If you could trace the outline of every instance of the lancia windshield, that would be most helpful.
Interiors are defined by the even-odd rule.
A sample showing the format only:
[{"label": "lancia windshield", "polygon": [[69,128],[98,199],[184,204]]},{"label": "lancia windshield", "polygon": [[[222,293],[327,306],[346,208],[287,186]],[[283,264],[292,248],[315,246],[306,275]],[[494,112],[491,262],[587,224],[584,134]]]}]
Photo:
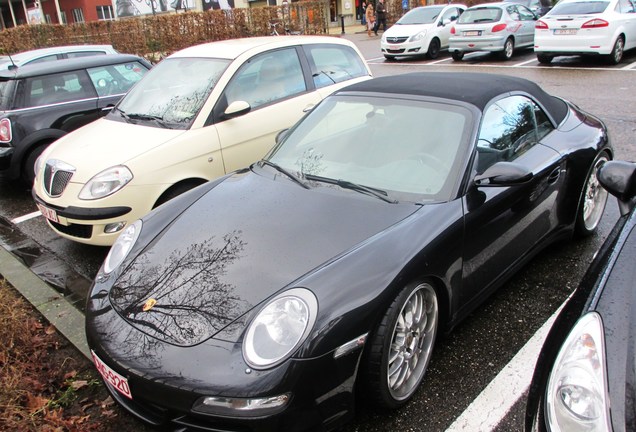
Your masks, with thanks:
[{"label": "lancia windshield", "polygon": [[185,129],[189,128],[204,104],[221,75],[231,61],[226,59],[200,58],[168,58],[158,64],[124,97],[110,116],[118,116],[126,121],[158,127],[166,127],[174,129]]}]

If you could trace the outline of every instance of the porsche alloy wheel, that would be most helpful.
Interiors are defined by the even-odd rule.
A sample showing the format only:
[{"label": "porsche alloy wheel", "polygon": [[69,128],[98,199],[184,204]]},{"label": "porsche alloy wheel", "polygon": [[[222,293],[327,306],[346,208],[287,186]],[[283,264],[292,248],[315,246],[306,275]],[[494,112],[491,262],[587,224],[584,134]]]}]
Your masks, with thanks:
[{"label": "porsche alloy wheel", "polygon": [[437,296],[432,286],[426,282],[415,286],[410,285],[400,293],[386,313],[372,342],[369,361],[370,369],[368,386],[377,405],[386,408],[396,408],[407,402],[416,391],[425,373],[432,354],[439,318],[439,312]]},{"label": "porsche alloy wheel", "polygon": [[585,183],[579,207],[579,212],[577,216],[577,223],[576,228],[578,234],[584,236],[589,235],[595,232],[597,228],[605,208],[606,202],[608,197],[608,193],[600,184],[597,177],[598,168],[610,159],[606,152],[602,152],[596,159]]}]

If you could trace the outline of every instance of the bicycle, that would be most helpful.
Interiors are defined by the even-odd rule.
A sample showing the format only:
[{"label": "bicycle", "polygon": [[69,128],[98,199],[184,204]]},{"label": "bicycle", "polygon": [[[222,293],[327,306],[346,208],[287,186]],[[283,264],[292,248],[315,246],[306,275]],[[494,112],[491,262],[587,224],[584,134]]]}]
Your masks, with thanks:
[{"label": "bicycle", "polygon": [[[280,36],[281,34],[277,31],[276,27],[280,25],[280,22],[270,22],[270,30],[271,28],[270,36]],[[302,35],[302,31],[293,31],[286,27],[284,30],[285,31],[285,35]]]}]

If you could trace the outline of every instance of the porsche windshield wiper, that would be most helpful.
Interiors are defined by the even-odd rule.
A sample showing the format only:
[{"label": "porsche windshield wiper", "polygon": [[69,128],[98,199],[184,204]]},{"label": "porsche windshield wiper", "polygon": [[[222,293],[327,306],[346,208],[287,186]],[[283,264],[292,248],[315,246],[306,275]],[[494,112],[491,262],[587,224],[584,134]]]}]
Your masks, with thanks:
[{"label": "porsche windshield wiper", "polygon": [[339,179],[335,179],[319,176],[309,174],[305,174],[305,178],[309,180],[327,183],[336,185],[342,188],[349,189],[374,196],[386,202],[393,204],[398,202],[389,198],[388,197],[388,193],[386,191],[376,188],[369,187],[345,180]]},{"label": "porsche windshield wiper", "polygon": [[279,165],[266,159],[262,159],[259,163],[261,167],[267,165],[273,168],[283,174],[284,174],[292,180],[306,189],[309,189],[310,187],[299,179],[299,178]]}]

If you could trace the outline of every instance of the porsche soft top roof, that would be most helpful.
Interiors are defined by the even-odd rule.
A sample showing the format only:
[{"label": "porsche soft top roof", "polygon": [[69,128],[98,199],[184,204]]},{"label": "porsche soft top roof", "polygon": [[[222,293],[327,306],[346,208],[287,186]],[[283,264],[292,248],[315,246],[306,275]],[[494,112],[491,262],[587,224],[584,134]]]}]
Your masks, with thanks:
[{"label": "porsche soft top roof", "polygon": [[371,92],[391,94],[398,94],[433,97],[461,101],[471,104],[483,111],[493,98],[503,94],[516,93],[525,93],[530,95],[546,110],[558,124],[564,119],[568,111],[567,104],[562,100],[547,93],[533,82],[525,79],[497,74],[475,73],[461,73],[417,72],[407,74],[375,78],[343,88],[337,93],[350,92]]}]

